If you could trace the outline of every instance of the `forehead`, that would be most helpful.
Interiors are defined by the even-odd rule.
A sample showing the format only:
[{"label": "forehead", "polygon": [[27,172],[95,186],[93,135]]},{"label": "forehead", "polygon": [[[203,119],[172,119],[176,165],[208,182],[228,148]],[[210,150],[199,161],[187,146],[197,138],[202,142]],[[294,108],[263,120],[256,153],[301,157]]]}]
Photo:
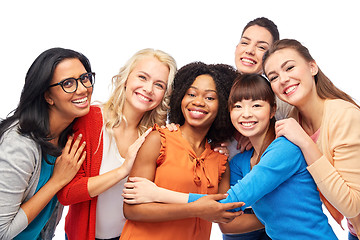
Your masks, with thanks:
[{"label": "forehead", "polygon": [[271,34],[266,28],[256,25],[250,27],[245,30],[242,36],[242,38],[246,38],[255,41],[262,41],[266,42],[271,45],[273,43],[273,39]]},{"label": "forehead", "polygon": [[85,68],[78,58],[70,58],[69,59],[65,59],[60,62],[56,67],[54,71],[53,78],[56,81],[62,79],[73,77],[77,78],[78,77],[82,74],[86,72]]},{"label": "forehead", "polygon": [[301,61],[305,61],[297,51],[291,48],[284,48],[286,49],[281,49],[276,51],[269,56],[265,63],[264,69],[265,67],[265,72],[267,72],[275,69],[281,67],[282,64],[288,61],[297,61],[297,62]]},{"label": "forehead", "polygon": [[166,82],[169,74],[169,70],[168,66],[164,63],[160,61],[155,57],[151,56],[146,56],[137,60],[132,71],[133,72],[137,72],[141,71],[148,74],[149,75],[154,78],[160,79],[165,81],[166,79]]},{"label": "forehead", "polygon": [[207,74],[203,74],[205,75],[200,75],[196,77],[194,81],[191,85],[193,87],[195,87],[199,89],[206,90],[211,90],[216,91],[216,86],[215,82],[211,76]]}]

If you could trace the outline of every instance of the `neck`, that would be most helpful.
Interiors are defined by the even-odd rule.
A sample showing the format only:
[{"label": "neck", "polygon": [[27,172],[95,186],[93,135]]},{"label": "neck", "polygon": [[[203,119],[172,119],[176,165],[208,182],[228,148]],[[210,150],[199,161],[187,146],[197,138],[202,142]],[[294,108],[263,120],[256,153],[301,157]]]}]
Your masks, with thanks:
[{"label": "neck", "polygon": [[137,129],[140,122],[145,113],[144,112],[140,112],[128,106],[129,105],[125,103],[123,113],[123,115],[126,119],[126,124],[122,121],[120,125],[121,126],[126,128]]},{"label": "neck", "polygon": [[55,145],[57,146],[58,144],[58,140],[60,135],[72,122],[75,118],[71,119],[63,119],[56,116],[51,112],[53,111],[49,111],[49,119],[50,135],[53,139],[50,142]]},{"label": "neck", "polygon": [[306,132],[310,135],[314,133],[319,129],[321,125],[324,108],[324,106],[325,100],[317,96],[317,97],[312,99],[311,101],[307,101],[306,104],[300,105],[302,106],[297,107],[302,118],[300,123],[305,131]]},{"label": "neck", "polygon": [[196,128],[193,127],[185,123],[185,124],[180,127],[182,135],[189,143],[195,152],[198,153],[198,150],[204,149],[205,147],[206,139],[206,135],[209,129],[209,128],[204,129]]}]

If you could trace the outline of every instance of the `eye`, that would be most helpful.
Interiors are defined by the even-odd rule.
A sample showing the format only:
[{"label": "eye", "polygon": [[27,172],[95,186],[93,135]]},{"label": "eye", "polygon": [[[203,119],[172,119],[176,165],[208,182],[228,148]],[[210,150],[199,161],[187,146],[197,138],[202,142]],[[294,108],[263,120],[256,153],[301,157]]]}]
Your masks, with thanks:
[{"label": "eye", "polygon": [[270,82],[271,82],[275,81],[278,77],[279,76],[272,76],[268,78]]},{"label": "eye", "polygon": [[242,108],[240,104],[235,104],[234,103],[233,108],[237,108],[238,109]]},{"label": "eye", "polygon": [[187,95],[191,97],[196,97],[196,95],[192,93],[188,93]]},{"label": "eye", "polygon": [[164,84],[160,83],[155,83],[154,85],[158,88],[162,90],[166,89],[165,88]]},{"label": "eye", "polygon": [[254,108],[258,108],[263,106],[262,105],[257,103],[253,105]]},{"label": "eye", "polygon": [[258,47],[260,50],[267,51],[268,49],[269,48],[265,45],[258,45]]},{"label": "eye", "polygon": [[212,101],[216,99],[213,97],[206,97],[206,99]]},{"label": "eye", "polygon": [[240,44],[243,45],[248,45],[248,42],[244,41],[240,41]]},{"label": "eye", "polygon": [[85,74],[84,74],[80,76],[80,80],[84,83],[87,83],[89,80],[90,82],[91,74],[87,74],[89,73]]},{"label": "eye", "polygon": [[290,67],[289,65],[286,69],[286,71],[289,71],[293,69],[294,67],[292,64]]},{"label": "eye", "polygon": [[137,76],[142,80],[146,80],[145,81],[147,80],[146,76],[142,75]]},{"label": "eye", "polygon": [[66,88],[70,88],[75,84],[76,80],[72,78],[70,78],[65,80],[64,80],[62,84],[63,87]]}]

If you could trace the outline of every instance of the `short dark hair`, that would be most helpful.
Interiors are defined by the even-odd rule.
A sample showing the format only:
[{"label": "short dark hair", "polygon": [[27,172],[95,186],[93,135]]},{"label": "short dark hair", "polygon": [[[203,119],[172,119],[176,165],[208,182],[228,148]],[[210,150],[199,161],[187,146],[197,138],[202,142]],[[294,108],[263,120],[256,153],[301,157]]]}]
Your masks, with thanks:
[{"label": "short dark hair", "polygon": [[227,103],[228,98],[232,84],[237,75],[236,70],[229,65],[223,64],[206,64],[202,62],[194,62],[181,67],[175,76],[173,87],[173,91],[170,100],[170,107],[169,118],[170,122],[179,123],[177,124],[183,125],[185,121],[181,108],[181,102],[187,91],[198,76],[203,75],[210,75],[213,79],[215,83],[219,102],[218,113],[206,136],[207,139],[214,143],[218,143],[230,138],[234,129],[231,123]]},{"label": "short dark hair", "polygon": [[278,29],[274,22],[265,17],[259,17],[247,23],[247,24],[244,28],[242,34],[245,32],[247,28],[257,25],[258,26],[263,27],[269,31],[272,36],[274,42],[280,39],[280,37]]},{"label": "short dark hair", "polygon": [[[266,78],[259,74],[252,73],[254,74],[244,74],[236,78],[233,86],[232,86],[229,98],[229,106],[230,112],[233,108],[235,103],[239,101],[246,100],[262,100],[268,102],[272,110],[276,111],[276,99],[270,83]],[[262,154],[275,138],[275,117],[272,117],[270,120],[268,129],[264,139],[260,150],[258,156],[256,163],[258,163]]]},{"label": "short dark hair", "polygon": [[56,66],[65,59],[77,58],[82,63],[87,72],[91,72],[91,68],[89,60],[81,53],[69,49],[59,48],[51,48],[40,54],[31,65],[25,77],[25,83],[22,90],[19,103],[12,115],[1,121],[0,126],[0,138],[15,121],[19,121],[19,132],[24,135],[27,135],[40,145],[42,150],[43,155],[46,159],[46,153],[58,157],[61,153],[61,149],[65,146],[68,135],[72,133],[72,126],[74,122],[71,124],[60,134],[58,143],[59,147],[55,146],[48,141],[51,140],[49,121],[48,104],[45,99],[44,95],[50,85]]}]

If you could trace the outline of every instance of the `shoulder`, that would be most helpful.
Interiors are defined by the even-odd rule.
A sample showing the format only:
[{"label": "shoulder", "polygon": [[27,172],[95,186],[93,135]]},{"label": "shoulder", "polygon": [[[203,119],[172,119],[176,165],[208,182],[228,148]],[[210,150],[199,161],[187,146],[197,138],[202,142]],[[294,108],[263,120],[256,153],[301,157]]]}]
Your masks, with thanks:
[{"label": "shoulder", "polygon": [[14,124],[9,130],[5,132],[1,139],[0,144],[1,149],[3,149],[9,147],[14,150],[14,154],[17,152],[24,150],[24,151],[29,150],[34,152],[39,151],[39,146],[28,136],[22,135],[18,130],[18,124]]},{"label": "shoulder", "polygon": [[0,168],[3,173],[6,168],[6,173],[11,169],[18,172],[20,174],[17,176],[24,175],[31,175],[37,168],[38,164],[41,160],[41,150],[39,145],[34,142],[30,137],[24,136],[19,133],[17,129],[17,124],[8,130],[3,136],[0,143]]},{"label": "shoulder", "polygon": [[92,129],[96,128],[98,129],[102,127],[103,123],[103,118],[102,111],[100,107],[96,105],[91,105],[90,108],[89,113],[77,119],[76,123],[75,121],[74,129],[76,130],[84,128],[92,128]]},{"label": "shoulder", "polygon": [[252,149],[248,151],[244,151],[243,153],[239,153],[234,156],[230,161],[229,164],[230,168],[234,168],[234,167],[238,168],[245,164],[249,162],[251,157],[253,153],[253,149]]},{"label": "shoulder", "polygon": [[360,109],[355,105],[347,101],[340,99],[327,99],[325,102],[325,114],[329,116],[340,115],[348,113],[355,113],[360,114]]},{"label": "shoulder", "polygon": [[265,151],[263,155],[269,153],[281,156],[298,155],[302,153],[300,148],[296,145],[290,141],[286,138],[282,136],[280,137],[275,139],[268,147]]},{"label": "shoulder", "polygon": [[330,128],[337,129],[337,128],[341,129],[350,127],[354,129],[355,128],[360,127],[360,124],[358,124],[360,121],[360,109],[355,105],[349,102],[339,99],[329,99],[325,101],[324,114],[323,120],[322,124],[328,125]]}]

